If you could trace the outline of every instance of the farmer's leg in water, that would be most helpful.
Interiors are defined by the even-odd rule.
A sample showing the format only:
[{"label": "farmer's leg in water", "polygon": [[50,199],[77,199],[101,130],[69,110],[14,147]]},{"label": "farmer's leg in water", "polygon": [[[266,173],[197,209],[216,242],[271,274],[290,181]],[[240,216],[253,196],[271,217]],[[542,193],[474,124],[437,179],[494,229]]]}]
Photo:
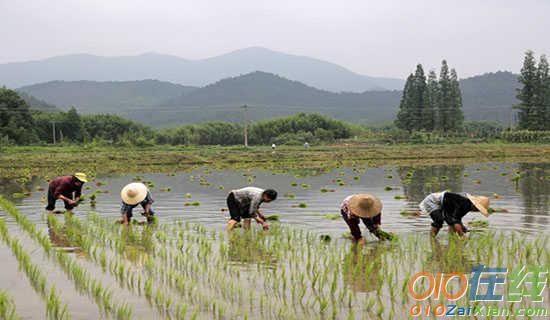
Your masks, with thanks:
[{"label": "farmer's leg in water", "polygon": [[227,226],[227,230],[232,230],[235,226],[236,224],[240,222],[241,218],[241,210],[239,205],[235,198],[233,193],[232,192],[228,195],[227,200],[227,204],[230,214],[230,219],[228,222]]},{"label": "farmer's leg in water", "polygon": [[430,216],[433,221],[431,225],[431,234],[434,238],[438,233],[439,231],[443,226],[443,224],[445,220],[442,211],[439,209],[430,213]]},{"label": "farmer's leg in water", "polygon": [[133,215],[133,209],[135,206],[136,205],[131,205],[125,204],[123,201],[121,208],[121,215],[122,219],[121,223],[125,225],[129,225],[131,221],[131,219]]},{"label": "farmer's leg in water", "polygon": [[47,205],[46,209],[48,212],[49,213],[53,213],[53,211],[55,208],[56,199],[53,194],[50,190],[48,190],[47,197],[48,204]]},{"label": "farmer's leg in water", "polygon": [[354,240],[357,244],[361,245],[365,244],[365,240],[362,236],[359,223],[360,221],[358,217],[354,216],[350,216],[345,212],[341,209],[341,215],[344,220],[348,226],[350,230],[350,232]]},{"label": "farmer's leg in water", "polygon": [[146,218],[148,223],[152,223],[154,220],[155,212],[152,207],[152,203],[145,203],[147,204],[142,204],[142,207],[144,211],[144,214]]}]

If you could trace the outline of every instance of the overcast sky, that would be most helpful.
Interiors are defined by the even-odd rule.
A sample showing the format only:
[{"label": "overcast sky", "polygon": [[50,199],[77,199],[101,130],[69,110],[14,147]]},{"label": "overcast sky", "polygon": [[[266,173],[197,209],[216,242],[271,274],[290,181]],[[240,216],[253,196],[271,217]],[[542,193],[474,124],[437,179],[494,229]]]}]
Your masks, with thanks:
[{"label": "overcast sky", "polygon": [[75,53],[87,53],[106,56],[129,55],[151,52],[171,54],[191,59],[198,59],[213,56],[246,47],[259,46],[288,53],[309,56],[339,64],[356,72],[376,76],[405,77],[419,61],[428,69],[437,67],[443,57],[464,77],[480,73],[499,70],[519,71],[524,51],[531,48],[538,54],[550,54],[550,0],[344,0],[334,1],[312,0],[147,0],[0,0],[0,63],[30,60]]}]

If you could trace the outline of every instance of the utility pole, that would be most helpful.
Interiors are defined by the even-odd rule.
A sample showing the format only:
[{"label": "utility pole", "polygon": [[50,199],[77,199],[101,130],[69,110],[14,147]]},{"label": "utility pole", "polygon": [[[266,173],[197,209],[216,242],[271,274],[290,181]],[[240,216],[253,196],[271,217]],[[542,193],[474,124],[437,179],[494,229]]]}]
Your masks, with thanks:
[{"label": "utility pole", "polygon": [[243,109],[244,129],[244,143],[245,147],[248,147],[248,128],[247,111],[248,107],[247,105],[243,105],[241,108]]},{"label": "utility pole", "polygon": [[53,140],[53,144],[56,144],[56,136],[55,121],[52,121],[52,130]]}]

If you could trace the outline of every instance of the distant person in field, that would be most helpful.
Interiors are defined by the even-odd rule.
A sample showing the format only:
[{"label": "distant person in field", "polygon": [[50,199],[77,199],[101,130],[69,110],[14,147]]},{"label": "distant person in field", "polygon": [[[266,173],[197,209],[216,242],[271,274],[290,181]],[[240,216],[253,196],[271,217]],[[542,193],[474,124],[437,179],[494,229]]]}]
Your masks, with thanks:
[{"label": "distant person in field", "polygon": [[258,224],[261,224],[264,230],[268,230],[269,226],[264,216],[259,209],[260,205],[265,202],[266,204],[277,199],[277,192],[272,189],[266,189],[266,190],[254,187],[246,187],[241,189],[233,190],[230,192],[227,198],[227,203],[231,218],[228,223],[227,228],[228,230],[232,230],[238,222],[244,219],[243,225],[245,229],[250,229],[251,219],[254,218]]},{"label": "distant person in field", "polygon": [[121,197],[122,201],[121,212],[122,218],[121,223],[125,225],[130,224],[133,216],[133,209],[139,205],[144,209],[143,215],[146,217],[148,223],[154,222],[155,211],[153,210],[152,205],[154,201],[148,188],[142,183],[135,182],[127,185],[121,190]]},{"label": "distant person in field", "polygon": [[355,194],[349,196],[344,199],[340,207],[342,217],[348,226],[354,240],[357,244],[364,245],[365,241],[361,233],[360,226],[360,221],[363,221],[369,232],[381,240],[391,240],[394,236],[390,233],[384,232],[381,228],[382,202],[376,197],[369,194]]},{"label": "distant person in field", "polygon": [[58,177],[50,181],[47,196],[48,203],[46,209],[50,214],[54,211],[56,202],[58,199],[63,201],[66,211],[72,212],[72,209],[78,206],[82,192],[82,185],[88,181],[85,173],[76,173],[71,176],[64,176]]},{"label": "distant person in field", "polygon": [[468,230],[462,222],[462,218],[468,213],[472,211],[478,211],[486,217],[489,215],[488,211],[490,202],[488,197],[480,196],[475,196],[465,193],[439,192],[428,195],[419,205],[420,213],[429,214],[432,220],[431,229],[431,234],[435,237],[443,226],[444,221],[449,227],[449,231],[457,234],[463,236]]}]

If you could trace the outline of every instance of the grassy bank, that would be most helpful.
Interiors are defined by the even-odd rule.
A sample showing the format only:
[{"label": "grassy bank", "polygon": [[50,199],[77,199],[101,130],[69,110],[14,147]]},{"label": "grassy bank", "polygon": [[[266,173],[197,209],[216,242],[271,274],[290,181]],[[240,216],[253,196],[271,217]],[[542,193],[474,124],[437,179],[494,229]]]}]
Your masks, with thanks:
[{"label": "grassy bank", "polygon": [[228,168],[237,169],[253,168],[270,170],[276,172],[288,172],[294,170],[325,170],[341,166],[360,165],[378,166],[384,164],[405,165],[432,164],[465,164],[479,162],[550,162],[550,145],[510,144],[417,145],[390,145],[340,144],[336,145],[314,147],[307,149],[300,147],[280,147],[274,152],[268,147],[254,147],[246,148],[237,146],[229,147],[212,146],[208,147],[178,147],[162,146],[126,149],[103,147],[68,146],[44,147],[12,147],[4,149],[0,155],[0,179],[29,178],[33,176],[51,176],[78,171],[84,171],[91,175],[111,173],[142,172],[166,172],[185,171],[200,166],[208,166],[218,169]]}]

